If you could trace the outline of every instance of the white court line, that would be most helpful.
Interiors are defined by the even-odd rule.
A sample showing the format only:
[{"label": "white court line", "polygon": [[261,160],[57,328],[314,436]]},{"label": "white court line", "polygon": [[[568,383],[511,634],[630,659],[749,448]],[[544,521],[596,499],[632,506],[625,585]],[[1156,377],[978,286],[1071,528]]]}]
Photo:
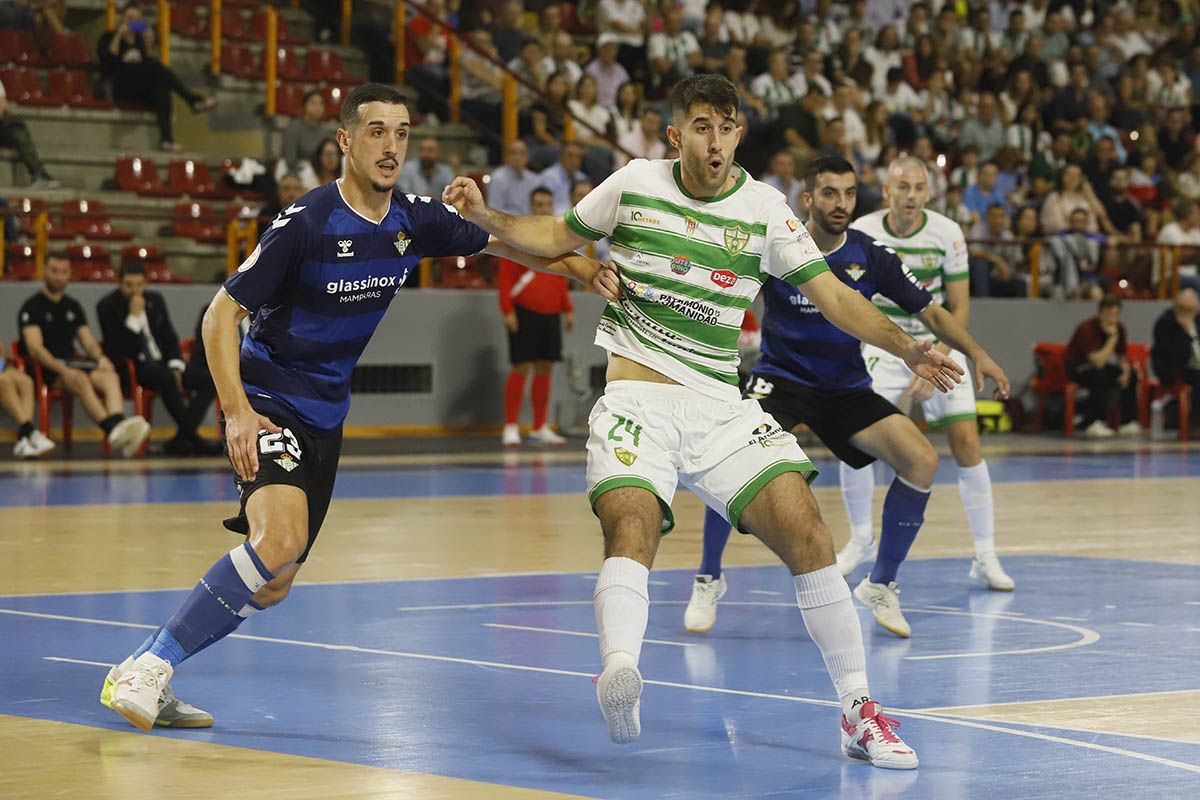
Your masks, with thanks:
[{"label": "white court line", "polygon": [[774,591],[756,590],[749,590],[749,594],[768,596],[782,596],[782,593]]},{"label": "white court line", "polygon": [[1134,627],[1156,627],[1152,624],[1148,623],[1135,622],[1127,621],[1123,621],[1118,624],[1122,625]]},{"label": "white court line", "polygon": [[1089,620],[1085,618],[1067,616],[1054,616],[1050,619],[1072,622],[1085,622]]},{"label": "white court line", "polygon": [[1185,601],[1184,605],[1199,606],[1200,606],[1200,601]]},{"label": "white court line", "polygon": [[42,656],[43,660],[95,666],[102,667],[113,667],[113,663],[86,660],[51,656]]},{"label": "white court line", "polygon": [[1194,689],[1167,690],[1116,694],[1108,694],[1063,698],[1055,698],[1051,700],[1001,701],[987,703],[917,708],[911,711],[922,713],[945,713],[950,709],[956,710],[965,709],[990,708],[1001,705],[1006,706],[1014,706],[1059,701],[1082,702],[1100,701],[1114,699],[1142,698],[1151,696],[1185,694],[1193,694],[1200,690]]},{"label": "white court line", "polygon": [[[944,715],[888,708],[888,713],[895,717],[917,719],[1007,734],[1103,752],[1200,773],[1200,766],[1124,749],[1008,727],[976,722]],[[399,657],[438,662],[470,665],[591,679],[595,675],[583,672],[445,656],[295,640],[232,633],[228,638],[289,645],[317,649]],[[803,704],[830,707],[840,707],[840,702],[795,696],[644,679],[643,684],[720,694],[778,700]],[[20,616],[136,628],[156,627],[133,623],[12,610],[0,608],[0,613]]]},{"label": "white court line", "polygon": [[[495,623],[481,623],[484,627],[546,633],[591,638],[598,638],[598,634],[594,633],[547,628]],[[695,647],[698,643],[687,643],[663,640],[649,639],[643,639],[644,643],[684,647]]]}]

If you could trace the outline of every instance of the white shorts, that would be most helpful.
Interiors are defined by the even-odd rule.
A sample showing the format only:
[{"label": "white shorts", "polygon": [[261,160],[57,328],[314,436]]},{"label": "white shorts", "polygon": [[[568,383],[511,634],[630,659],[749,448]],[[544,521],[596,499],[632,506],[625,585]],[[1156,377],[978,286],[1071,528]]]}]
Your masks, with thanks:
[{"label": "white shorts", "polygon": [[[976,419],[976,399],[974,386],[967,360],[961,352],[952,349],[950,355],[966,372],[955,388],[947,394],[935,389],[933,395],[921,404],[926,422],[930,428],[938,428],[954,422]],[[863,346],[863,357],[872,380],[872,389],[893,404],[899,405],[899,400],[914,375],[903,360],[877,347],[868,344]]]},{"label": "white shorts", "polygon": [[587,483],[589,500],[593,506],[602,494],[617,487],[636,486],[652,492],[660,501],[663,512],[662,533],[670,532],[675,521],[670,506],[679,482],[736,526],[743,509],[771,479],[785,472],[800,472],[809,482],[818,474],[790,431],[784,431],[756,400],[717,401],[684,386],[638,381],[612,381],[590,414],[587,448]]}]

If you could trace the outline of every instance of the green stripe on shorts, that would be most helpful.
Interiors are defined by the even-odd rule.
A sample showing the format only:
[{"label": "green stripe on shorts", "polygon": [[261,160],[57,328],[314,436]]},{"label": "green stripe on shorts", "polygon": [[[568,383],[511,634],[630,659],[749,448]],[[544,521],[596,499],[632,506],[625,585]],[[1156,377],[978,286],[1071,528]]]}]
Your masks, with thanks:
[{"label": "green stripe on shorts", "polygon": [[953,414],[934,420],[928,420],[927,424],[930,429],[936,429],[957,422],[977,419],[977,414],[974,412],[966,412],[964,413]]},{"label": "green stripe on shorts", "polygon": [[802,461],[784,460],[768,465],[738,491],[728,504],[728,518],[736,530],[744,532],[739,523],[740,517],[745,508],[770,481],[779,475],[788,472],[799,472],[810,485],[819,473],[810,460]]},{"label": "green stripe on shorts", "polygon": [[675,521],[672,509],[659,495],[652,483],[648,480],[639,476],[623,475],[607,478],[599,482],[589,493],[588,498],[594,513],[596,503],[600,496],[614,489],[625,487],[636,487],[645,489],[655,496],[659,502],[663,516],[660,534],[665,535],[674,528]]}]

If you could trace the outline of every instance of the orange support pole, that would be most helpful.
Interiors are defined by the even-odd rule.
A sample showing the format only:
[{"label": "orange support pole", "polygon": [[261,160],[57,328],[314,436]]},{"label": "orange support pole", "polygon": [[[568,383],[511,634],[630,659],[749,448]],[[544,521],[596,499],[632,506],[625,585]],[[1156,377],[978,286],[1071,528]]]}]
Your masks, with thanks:
[{"label": "orange support pole", "polygon": [[[5,252],[6,248],[5,233],[5,223],[7,218],[3,216],[0,216],[0,279],[4,275],[5,265]],[[2,351],[0,351],[0,356],[2,356]]]},{"label": "orange support pole", "polygon": [[[350,46],[350,34],[352,14],[352,0],[342,0],[341,7],[341,30],[340,43],[344,46]],[[402,5],[404,0],[396,0],[397,3]]]},{"label": "orange support pole", "polygon": [[406,65],[406,3],[402,0],[396,0],[393,22],[393,40],[395,44],[395,81],[397,85],[403,84]]},{"label": "orange support pole", "polygon": [[209,19],[209,23],[211,39],[210,44],[210,71],[213,76],[219,75],[221,70],[221,46],[222,24],[222,5],[221,0],[211,0]]},{"label": "orange support pole", "polygon": [[265,7],[266,17],[266,40],[264,45],[265,65],[265,94],[264,113],[268,116],[273,116],[276,112],[276,105],[278,45],[278,21],[276,9],[269,5]]},{"label": "orange support pole", "polygon": [[517,83],[515,79],[510,73],[506,73],[503,79],[502,121],[501,125],[502,145],[505,151],[512,142],[518,137]]},{"label": "orange support pole", "polygon": [[1029,255],[1030,272],[1029,293],[1029,298],[1040,298],[1041,245],[1042,244],[1036,242],[1030,246]]},{"label": "orange support pole", "polygon": [[106,0],[105,16],[106,30],[111,31],[115,29],[116,25],[116,4],[115,0]]},{"label": "orange support pole", "polygon": [[449,62],[449,96],[448,101],[449,121],[453,123],[460,123],[460,104],[461,98],[460,75],[460,39],[452,34],[449,38],[448,58]]},{"label": "orange support pole", "polygon": [[563,137],[565,142],[573,142],[576,138],[575,126],[573,116],[568,110],[564,115]]},{"label": "orange support pole", "polygon": [[160,49],[160,61],[165,66],[170,66],[170,8],[168,0],[158,0],[158,33]]},{"label": "orange support pole", "polygon": [[48,252],[48,244],[49,218],[47,212],[40,212],[35,219],[35,280],[42,281],[44,274],[44,268]]}]

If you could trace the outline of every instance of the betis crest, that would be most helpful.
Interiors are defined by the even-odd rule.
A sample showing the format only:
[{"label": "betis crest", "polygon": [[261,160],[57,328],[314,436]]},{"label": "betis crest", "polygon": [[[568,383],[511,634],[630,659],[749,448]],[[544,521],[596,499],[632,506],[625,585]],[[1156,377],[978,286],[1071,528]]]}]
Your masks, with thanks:
[{"label": "betis crest", "polygon": [[615,447],[614,451],[619,461],[627,467],[631,467],[637,458],[637,454],[620,447]]},{"label": "betis crest", "polygon": [[865,271],[858,263],[853,263],[846,271],[847,276],[853,281],[856,282],[860,280],[865,273]]},{"label": "betis crest", "polygon": [[744,250],[748,243],[751,235],[746,231],[740,228],[735,227],[731,228],[724,228],[724,242],[726,250],[730,256],[735,256]]},{"label": "betis crest", "polygon": [[404,232],[400,230],[397,235],[394,245],[399,255],[403,256],[408,248],[410,241]]}]

